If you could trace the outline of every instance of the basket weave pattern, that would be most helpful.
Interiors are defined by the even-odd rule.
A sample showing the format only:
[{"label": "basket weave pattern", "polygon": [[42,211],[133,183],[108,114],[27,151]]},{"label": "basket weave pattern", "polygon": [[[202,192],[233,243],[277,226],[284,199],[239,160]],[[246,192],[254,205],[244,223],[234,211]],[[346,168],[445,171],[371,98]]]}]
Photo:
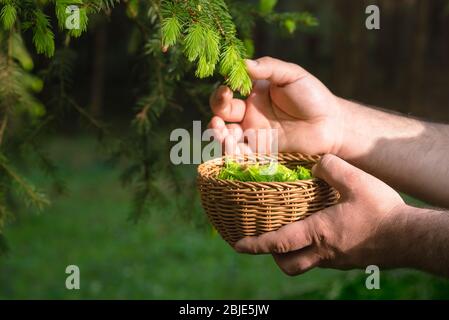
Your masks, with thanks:
[{"label": "basket weave pattern", "polygon": [[[218,179],[217,176],[224,163],[224,158],[217,158],[201,164],[198,168],[198,186],[201,196],[201,201],[210,221],[224,239],[232,245],[243,237],[250,236],[255,236],[278,229],[287,224],[304,218],[314,213],[338,202],[339,196],[338,192],[320,179],[313,179],[294,182],[246,182]],[[309,156],[296,153],[283,153],[276,157],[279,162],[290,168],[295,168],[300,165],[310,168],[319,160],[320,156]],[[273,156],[259,155],[244,156],[245,163],[252,163],[257,162],[266,163],[273,159]]]}]

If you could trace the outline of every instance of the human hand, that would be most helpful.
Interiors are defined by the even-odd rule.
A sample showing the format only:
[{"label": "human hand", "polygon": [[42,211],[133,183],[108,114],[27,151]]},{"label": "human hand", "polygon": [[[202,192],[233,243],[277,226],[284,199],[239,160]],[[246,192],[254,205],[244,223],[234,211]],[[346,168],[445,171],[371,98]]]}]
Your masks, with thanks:
[{"label": "human hand", "polygon": [[314,176],[318,177],[326,181],[340,192],[341,198],[340,203],[316,213],[305,219],[285,226],[277,231],[267,233],[257,237],[246,237],[235,244],[235,248],[238,252],[254,254],[271,253],[279,266],[284,272],[290,275],[297,275],[315,267],[325,267],[341,269],[360,268],[373,264],[384,267],[396,267],[403,266],[406,262],[405,254],[409,251],[406,239],[407,235],[403,230],[407,219],[403,215],[405,204],[397,192],[381,181],[333,155],[325,155],[313,169]]},{"label": "human hand", "polygon": [[264,57],[254,61],[247,59],[247,66],[249,74],[254,81],[253,91],[246,100],[234,99],[232,91],[226,86],[219,87],[211,96],[210,104],[215,116],[210,122],[209,127],[214,129],[216,138],[230,146],[232,153],[255,152],[262,144],[266,149],[266,142],[258,141],[249,145],[243,138],[242,132],[249,129],[278,129],[278,151],[285,152],[299,152],[307,154],[317,154],[328,153],[337,154],[342,142],[344,119],[342,109],[339,104],[339,99],[330,92],[319,80],[297,65],[268,57]]}]

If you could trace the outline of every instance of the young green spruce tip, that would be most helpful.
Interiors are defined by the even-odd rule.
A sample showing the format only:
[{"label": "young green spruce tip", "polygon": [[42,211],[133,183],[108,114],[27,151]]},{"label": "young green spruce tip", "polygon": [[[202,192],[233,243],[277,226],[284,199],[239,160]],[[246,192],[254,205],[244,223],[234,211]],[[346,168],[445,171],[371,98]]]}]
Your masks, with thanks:
[{"label": "young green spruce tip", "polygon": [[252,83],[247,71],[244,59],[248,56],[244,44],[238,37],[235,25],[224,0],[192,1],[172,1],[163,1],[162,10],[163,19],[161,24],[162,46],[164,51],[177,44],[181,45],[186,58],[191,62],[196,64],[196,70],[195,75],[199,78],[211,77],[217,70],[225,79],[225,83],[234,91],[239,91],[244,97],[251,93]]}]

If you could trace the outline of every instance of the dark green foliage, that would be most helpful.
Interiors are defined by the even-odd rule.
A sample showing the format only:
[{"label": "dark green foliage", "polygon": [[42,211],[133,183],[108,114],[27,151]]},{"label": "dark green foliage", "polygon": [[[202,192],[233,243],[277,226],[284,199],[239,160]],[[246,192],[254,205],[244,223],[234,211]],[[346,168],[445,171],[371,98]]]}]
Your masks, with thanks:
[{"label": "dark green foliage", "polygon": [[6,254],[8,251],[8,245],[6,239],[4,235],[0,233],[0,256]]},{"label": "dark green foliage", "polygon": [[17,173],[17,172],[4,156],[0,155],[0,168],[3,174],[10,177],[9,182],[14,185],[9,186],[10,188],[15,190],[20,193],[21,197],[27,201],[29,205],[32,205],[40,209],[49,204],[49,201],[46,196],[39,191],[31,184],[25,180],[26,179]]},{"label": "dark green foliage", "polygon": [[7,30],[10,30],[14,24],[16,20],[17,16],[17,10],[15,6],[11,3],[6,2],[0,13],[0,19],[2,20],[4,28]]},{"label": "dark green foliage", "polygon": [[[38,167],[52,179],[54,188],[59,194],[65,191],[65,185],[58,173],[58,168],[40,147],[40,136],[52,127],[53,122],[59,123],[69,111],[74,110],[105,140],[104,148],[114,162],[125,162],[123,181],[133,194],[132,218],[137,219],[148,211],[149,205],[164,195],[159,186],[181,190],[187,188],[178,184],[175,179],[162,183],[161,172],[170,174],[171,168],[159,164],[170,162],[161,155],[168,155],[167,146],[157,146],[154,135],[160,119],[168,110],[177,112],[182,109],[182,104],[187,100],[203,114],[209,116],[204,107],[213,86],[218,84],[217,78],[211,81],[196,81],[191,75],[201,78],[222,75],[231,88],[247,96],[251,89],[251,83],[243,59],[252,56],[255,50],[252,35],[255,21],[259,19],[285,27],[282,22],[287,13],[276,14],[273,3],[268,11],[265,5],[252,2],[232,0],[151,0],[147,1],[137,0],[0,0],[0,211],[0,223],[15,211],[17,204],[26,203],[39,210],[49,203],[49,199],[20,172],[22,167]],[[77,56],[71,46],[73,39],[86,33],[92,22],[105,15],[110,16],[112,10],[124,10],[135,27],[130,40],[130,54],[140,57],[141,86],[138,90],[140,96],[135,106],[131,128],[120,140],[110,137],[108,127],[90,114],[71,94],[73,90],[72,79]],[[79,8],[79,29],[67,29],[66,21],[74,13],[66,8],[73,5]],[[44,89],[52,94],[43,104],[36,96]],[[35,69],[35,59],[40,54],[39,70]],[[287,16],[296,23],[302,22],[295,16]]]}]

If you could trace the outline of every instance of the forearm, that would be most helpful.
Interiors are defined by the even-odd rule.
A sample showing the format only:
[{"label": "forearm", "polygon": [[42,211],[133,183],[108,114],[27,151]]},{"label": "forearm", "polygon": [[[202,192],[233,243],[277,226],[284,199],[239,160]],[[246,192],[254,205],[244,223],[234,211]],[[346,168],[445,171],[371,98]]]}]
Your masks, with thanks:
[{"label": "forearm", "polygon": [[405,205],[400,208],[396,216],[396,222],[391,224],[396,229],[390,234],[394,237],[387,240],[396,251],[391,254],[398,259],[396,267],[407,267],[449,277],[449,212],[440,211],[428,209],[420,209]]},{"label": "forearm", "polygon": [[362,106],[346,100],[340,99],[341,106],[344,114],[344,133],[338,156],[350,162],[360,168],[376,176],[399,190],[413,195],[437,205],[449,207],[449,125],[429,123],[406,117]]}]

